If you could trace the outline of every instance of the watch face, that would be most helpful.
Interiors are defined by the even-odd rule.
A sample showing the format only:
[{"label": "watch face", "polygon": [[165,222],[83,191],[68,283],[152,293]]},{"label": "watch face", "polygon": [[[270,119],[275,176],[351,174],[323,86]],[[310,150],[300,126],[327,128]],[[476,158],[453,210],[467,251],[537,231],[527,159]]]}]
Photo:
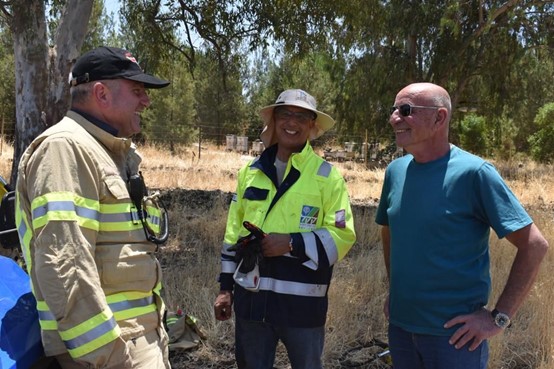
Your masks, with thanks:
[{"label": "watch face", "polygon": [[510,321],[509,317],[505,314],[501,313],[497,313],[495,317],[495,323],[498,327],[502,328],[506,328],[510,323]]}]

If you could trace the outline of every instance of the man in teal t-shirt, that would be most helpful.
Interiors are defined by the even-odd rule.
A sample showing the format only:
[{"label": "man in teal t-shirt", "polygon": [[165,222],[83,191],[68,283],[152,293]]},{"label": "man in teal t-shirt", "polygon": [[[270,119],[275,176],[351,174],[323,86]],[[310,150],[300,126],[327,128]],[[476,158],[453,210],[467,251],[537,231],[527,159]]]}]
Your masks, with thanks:
[{"label": "man in teal t-shirt", "polygon": [[[396,143],[410,154],[393,161],[386,170],[380,202],[375,221],[381,225],[385,261],[390,283],[385,312],[389,320],[389,342],[395,369],[442,368],[485,369],[488,359],[487,339],[501,332],[508,325],[531,287],[549,245],[525,210],[491,164],[449,143],[448,128],[451,115],[451,102],[448,93],[442,87],[429,83],[415,83],[407,86],[398,93],[391,112],[390,123],[395,131]],[[492,311],[486,307],[490,291],[489,244],[490,227],[501,238],[506,237],[518,250],[508,282]]]}]

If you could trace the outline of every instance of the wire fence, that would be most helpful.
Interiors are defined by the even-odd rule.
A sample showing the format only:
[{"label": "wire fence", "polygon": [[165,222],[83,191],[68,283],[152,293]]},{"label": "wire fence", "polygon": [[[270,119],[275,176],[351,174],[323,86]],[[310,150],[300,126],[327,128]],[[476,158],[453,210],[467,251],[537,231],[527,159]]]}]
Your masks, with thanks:
[{"label": "wire fence", "polygon": [[[176,146],[183,145],[193,145],[198,147],[198,155],[201,155],[202,146],[211,146],[221,150],[257,156],[266,148],[259,138],[259,134],[243,135],[234,130],[224,129],[211,125],[199,125],[192,129],[189,136],[185,133],[180,135],[176,135],[168,129],[166,130],[158,128],[145,134],[140,134],[132,139],[145,144],[154,144],[173,152]],[[384,140],[358,135],[339,135],[334,131],[329,131],[311,143],[316,150],[323,152],[322,156],[328,160],[346,161],[351,160],[363,162],[377,162],[381,164],[386,163],[402,154],[400,150],[388,140]],[[0,156],[7,150],[12,151],[15,134],[14,124],[3,124],[0,129]],[[191,141],[190,137],[195,137]]]}]

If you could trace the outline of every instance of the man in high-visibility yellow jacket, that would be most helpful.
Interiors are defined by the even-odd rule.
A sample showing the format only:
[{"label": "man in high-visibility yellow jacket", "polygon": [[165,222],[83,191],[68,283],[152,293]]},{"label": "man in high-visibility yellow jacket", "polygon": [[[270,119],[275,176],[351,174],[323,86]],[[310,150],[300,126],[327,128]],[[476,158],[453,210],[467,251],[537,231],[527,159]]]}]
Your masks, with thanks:
[{"label": "man in high-visibility yellow jacket", "polygon": [[[334,125],[334,119],[317,109],[315,99],[303,90],[287,90],[279,95],[275,104],[263,108],[260,113],[265,125],[261,138],[266,148],[260,156],[242,168],[239,173],[236,193],[230,206],[221,257],[220,292],[214,304],[215,319],[224,320],[231,318],[231,304],[235,310],[235,354],[239,368],[272,368],[277,343],[280,339],[286,348],[293,369],[316,369],[322,367],[321,358],[324,342],[326,316],[328,303],[327,296],[334,264],[345,256],[355,241],[354,225],[346,184],[338,170],[315,153],[309,141],[318,137]],[[235,254],[247,254],[247,249],[234,252],[232,246],[249,234],[243,226],[244,220],[260,227],[266,235],[260,238],[263,257],[254,268],[241,269],[247,258],[238,261]],[[254,247],[253,243],[247,243],[243,248]]]},{"label": "man in high-visibility yellow jacket", "polygon": [[80,56],[73,68],[70,77],[72,104],[65,117],[34,140],[21,158],[16,193],[16,222],[37,305],[43,345],[46,356],[55,356],[62,368],[168,368],[167,337],[162,324],[164,306],[160,296],[161,282],[161,268],[154,254],[157,247],[148,236],[159,231],[160,208],[151,202],[139,210],[131,199],[128,185],[130,177],[137,176],[141,159],[128,137],[140,131],[140,114],[151,104],[146,89],[165,87],[170,83],[144,73],[130,52],[119,48],[100,47]]}]

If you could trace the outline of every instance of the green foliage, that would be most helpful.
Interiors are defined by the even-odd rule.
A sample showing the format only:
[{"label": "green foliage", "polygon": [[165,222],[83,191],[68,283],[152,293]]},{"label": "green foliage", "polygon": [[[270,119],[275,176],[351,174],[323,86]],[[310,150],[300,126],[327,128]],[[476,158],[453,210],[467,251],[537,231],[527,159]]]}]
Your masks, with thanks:
[{"label": "green foliage", "polygon": [[172,143],[188,144],[197,139],[195,132],[195,117],[194,84],[190,75],[181,57],[177,56],[176,58],[168,62],[170,64],[169,68],[165,68],[168,74],[161,74],[160,77],[170,81],[170,86],[160,89],[152,89],[148,90],[152,104],[143,115],[143,122],[142,133],[145,139],[149,141],[160,141],[166,143]]},{"label": "green foliage", "polygon": [[473,114],[469,114],[462,119],[459,125],[459,138],[461,147],[468,151],[478,155],[486,155],[488,150],[487,129],[487,123],[484,117]]},{"label": "green foliage", "polygon": [[[553,2],[485,0],[478,2],[445,1],[311,0],[233,0],[223,1],[201,0],[180,1],[174,0],[122,0],[119,14],[122,30],[115,30],[114,14],[106,14],[103,0],[95,2],[83,51],[102,44],[124,47],[132,51],[147,72],[171,79],[172,87],[151,92],[153,105],[145,114],[144,131],[147,138],[159,140],[165,137],[180,142],[196,139],[200,125],[204,135],[221,143],[226,134],[248,135],[250,139],[257,138],[262,129],[258,109],[273,102],[278,93],[287,88],[303,88],[315,96],[321,109],[335,118],[337,123],[330,135],[340,141],[376,141],[385,145],[392,140],[388,109],[400,89],[411,82],[428,81],[442,85],[450,92],[453,102],[452,139],[472,151],[508,157],[517,152],[530,152],[531,137],[538,128],[532,123],[536,110],[554,99],[554,7]],[[67,0],[48,0],[52,30]],[[0,51],[3,67],[10,68],[9,54]],[[460,111],[475,111],[476,117],[467,116]],[[9,87],[9,78],[5,77],[0,83]]]},{"label": "green foliage", "polygon": [[554,159],[554,102],[551,102],[540,108],[535,118],[534,123],[539,130],[529,137],[529,141],[532,157],[536,160],[540,162],[553,163]]},{"label": "green foliage", "polygon": [[0,27],[0,76],[2,76],[0,79],[0,124],[3,124],[3,129],[8,138],[13,139],[13,134],[15,130],[15,82],[13,46],[11,39],[11,35],[8,29],[4,27]]}]

